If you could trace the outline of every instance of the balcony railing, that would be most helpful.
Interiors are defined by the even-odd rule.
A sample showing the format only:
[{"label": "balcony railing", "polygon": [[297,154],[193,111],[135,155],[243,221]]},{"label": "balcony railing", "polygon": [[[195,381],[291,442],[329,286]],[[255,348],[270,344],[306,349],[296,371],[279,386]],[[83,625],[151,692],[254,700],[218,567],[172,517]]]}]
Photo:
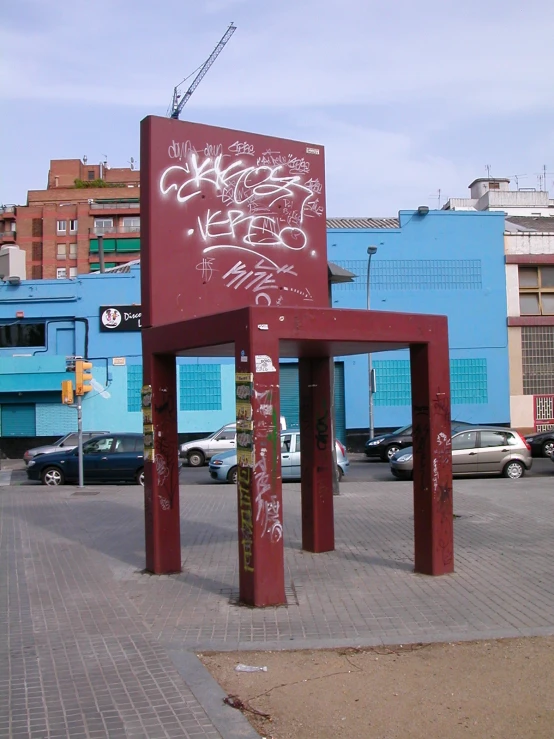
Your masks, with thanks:
[{"label": "balcony railing", "polygon": [[92,202],[90,204],[90,208],[96,210],[103,210],[107,209],[111,210],[128,209],[137,209],[141,206],[139,202],[124,202],[102,203]]},{"label": "balcony railing", "polygon": [[101,227],[95,227],[91,230],[91,234],[98,236],[102,236],[106,234],[117,234],[136,233],[140,233],[140,225],[138,226],[123,226]]},{"label": "balcony railing", "polygon": [[14,230],[8,230],[10,231],[1,232],[0,235],[0,240],[2,241],[15,242],[16,238],[16,231]]},{"label": "balcony railing", "polygon": [[4,206],[0,206],[0,215],[14,215],[15,217],[16,206],[14,205],[2,205]]},{"label": "balcony railing", "polygon": [[102,235],[108,234],[117,233],[117,230],[115,226],[107,227],[96,227],[96,226],[92,229],[92,233],[97,236]]}]

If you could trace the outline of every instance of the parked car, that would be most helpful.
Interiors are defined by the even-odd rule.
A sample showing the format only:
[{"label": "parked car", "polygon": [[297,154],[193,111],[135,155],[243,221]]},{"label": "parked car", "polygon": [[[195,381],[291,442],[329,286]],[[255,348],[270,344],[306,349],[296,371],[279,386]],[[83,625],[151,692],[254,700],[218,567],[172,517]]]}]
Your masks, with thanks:
[{"label": "parked car", "polygon": [[[23,458],[26,466],[32,458],[33,459],[40,455],[64,450],[66,451],[77,447],[78,443],[78,436],[77,432],[71,432],[62,437],[50,445],[45,445],[32,448],[25,452]],[[109,431],[87,431],[82,434],[83,438],[83,442],[87,441],[92,438],[109,433]]]},{"label": "parked car", "polygon": [[554,451],[554,429],[549,429],[551,430],[525,436],[527,442],[530,444],[533,457],[551,457]]},{"label": "parked car", "polygon": [[[236,441],[236,423],[229,423],[207,437],[187,442],[180,445],[179,454],[184,463],[192,467],[201,467],[215,455],[222,452],[235,449]],[[286,422],[285,418],[281,416],[280,423],[282,430],[286,429]]]},{"label": "parked car", "polygon": [[[108,434],[91,439],[83,445],[83,470],[85,482],[133,482],[144,485],[144,451],[142,434],[121,433],[123,434]],[[40,481],[45,485],[61,485],[72,482],[78,482],[78,448],[42,455],[29,461],[27,468],[28,479]]]},{"label": "parked car", "polygon": [[[501,475],[513,479],[520,479],[532,466],[531,448],[523,436],[513,429],[493,427],[475,427],[470,429],[466,428],[455,431],[452,437],[452,469],[454,475]],[[396,453],[390,461],[391,473],[399,479],[413,479],[413,449],[409,447]]]},{"label": "parked car", "polygon": [[[378,457],[383,462],[389,461],[401,449],[412,446],[413,440],[412,436],[413,426],[410,424],[389,433],[377,436],[373,439],[368,440],[365,445],[365,453],[368,458]],[[472,424],[461,421],[452,421],[452,427],[472,427]]]},{"label": "parked car", "polygon": [[[296,430],[288,430],[281,433],[281,464],[283,480],[301,480],[300,432]],[[211,478],[219,482],[237,483],[237,456],[236,451],[230,451],[213,456],[209,464],[209,471]],[[336,440],[335,445],[336,451],[339,482],[347,472],[349,465],[346,449],[340,441]]]}]

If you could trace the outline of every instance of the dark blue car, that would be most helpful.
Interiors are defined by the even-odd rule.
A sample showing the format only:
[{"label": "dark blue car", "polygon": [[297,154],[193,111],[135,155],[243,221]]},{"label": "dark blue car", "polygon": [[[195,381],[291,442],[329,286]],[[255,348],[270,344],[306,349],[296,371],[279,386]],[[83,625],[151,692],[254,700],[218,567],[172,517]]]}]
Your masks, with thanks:
[{"label": "dark blue car", "polygon": [[[84,481],[100,483],[115,482],[133,482],[144,485],[144,454],[142,434],[123,433],[119,434],[114,433],[94,438],[83,444],[83,465]],[[78,448],[69,451],[44,454],[28,462],[27,475],[30,480],[40,481],[45,485],[61,485],[72,482],[78,482]]]}]

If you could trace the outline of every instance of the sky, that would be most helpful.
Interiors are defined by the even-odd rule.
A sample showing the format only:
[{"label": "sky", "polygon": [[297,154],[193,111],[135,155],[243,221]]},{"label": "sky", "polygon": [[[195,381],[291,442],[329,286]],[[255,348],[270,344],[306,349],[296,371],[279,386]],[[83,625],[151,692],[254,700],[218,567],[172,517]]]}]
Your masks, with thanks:
[{"label": "sky", "polygon": [[0,161],[0,204],[25,204],[27,189],[45,189],[50,159],[88,157],[89,164],[106,160],[115,168],[139,162],[139,123],[147,115],[166,115],[175,86],[203,63],[232,21],[238,28],[185,107],[181,119],[310,142],[326,148],[327,217],[384,217],[425,204],[434,209],[451,197],[469,197],[468,184],[479,176],[509,177],[521,187],[537,187],[545,164],[547,187],[554,198],[554,97],[551,80],[554,61],[552,0],[418,0],[157,0],[19,0],[3,7],[0,31],[0,131],[3,146]]}]

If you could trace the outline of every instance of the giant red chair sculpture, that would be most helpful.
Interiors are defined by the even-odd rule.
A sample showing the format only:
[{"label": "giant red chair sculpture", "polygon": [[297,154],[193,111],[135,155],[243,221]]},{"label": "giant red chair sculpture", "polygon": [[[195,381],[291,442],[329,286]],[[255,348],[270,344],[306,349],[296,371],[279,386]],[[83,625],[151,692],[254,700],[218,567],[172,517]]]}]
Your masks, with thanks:
[{"label": "giant red chair sculpture", "polygon": [[141,123],[141,207],[144,388],[146,570],[159,574],[181,571],[177,435],[176,356],[235,356],[236,376],[237,440],[238,465],[237,512],[240,601],[253,607],[285,604],[282,495],[280,465],[279,358],[298,358],[300,387],[302,546],[313,553],[334,550],[333,449],[330,357],[403,348],[410,348],[414,437],[414,500],[415,572],[437,575],[453,572],[453,513],[450,438],[450,395],[447,320],[441,316],[329,308],[326,248],[324,154],[320,146],[150,116]]}]

